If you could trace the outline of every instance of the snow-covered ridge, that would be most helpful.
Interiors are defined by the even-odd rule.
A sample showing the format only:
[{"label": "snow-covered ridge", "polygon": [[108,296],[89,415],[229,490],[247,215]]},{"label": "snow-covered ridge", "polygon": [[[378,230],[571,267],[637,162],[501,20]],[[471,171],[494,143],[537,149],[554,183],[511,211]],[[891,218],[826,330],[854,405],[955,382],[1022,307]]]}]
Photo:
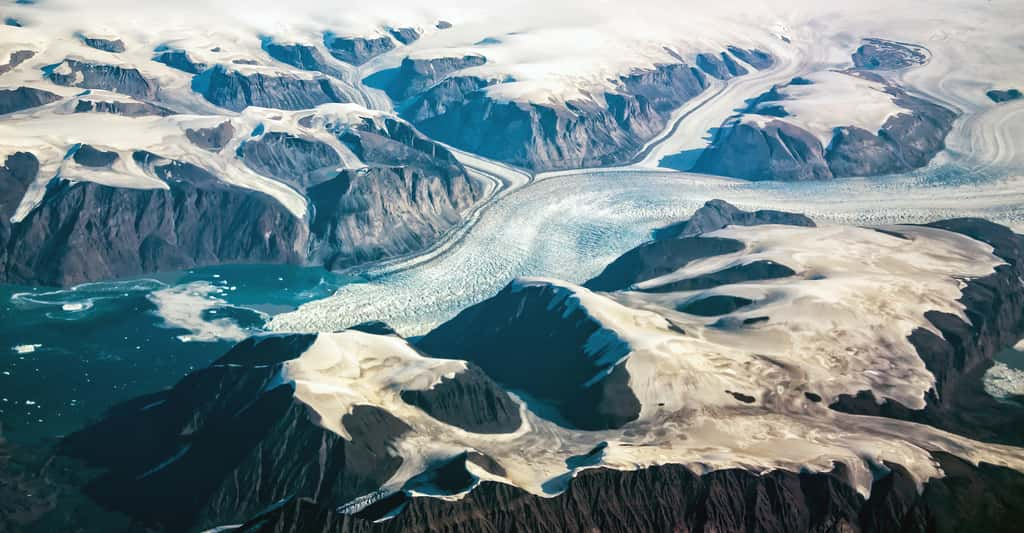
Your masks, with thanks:
[{"label": "snow-covered ridge", "polygon": [[[795,276],[774,280],[733,284],[698,292],[656,293],[635,290],[605,295],[563,282],[535,278],[513,281],[512,293],[532,287],[554,286],[551,308],[568,314],[579,308],[623,342],[630,387],[644,405],[640,418],[620,429],[580,432],[539,417],[523,404],[524,425],[515,434],[482,437],[444,425],[396,399],[396,387],[429,388],[446,372],[457,372],[462,363],[425,360],[395,336],[381,339],[362,333],[323,334],[305,355],[286,365],[286,374],[298,384],[296,396],[320,414],[324,427],[345,434],[335,421],[361,400],[389,410],[413,428],[395,448],[408,462],[387,485],[396,490],[426,465],[422,457],[446,458],[471,449],[496,460],[508,473],[490,477],[542,495],[558,493],[575,470],[566,471],[565,457],[583,454],[602,441],[608,446],[593,466],[626,469],[677,461],[701,472],[728,467],[828,471],[836,461],[852,466],[853,483],[866,495],[872,480],[872,467],[888,460],[908,467],[920,482],[940,474],[927,452],[942,449],[964,457],[1024,468],[1024,453],[1016,448],[979,443],[926,426],[882,418],[845,415],[825,407],[839,394],[872,389],[878,398],[893,398],[912,408],[923,407],[923,395],[935,382],[906,338],[914,328],[933,328],[923,314],[932,309],[963,316],[958,300],[964,280],[986,275],[1002,262],[985,243],[939,229],[904,226],[877,229],[834,226],[807,228],[768,225],[749,228],[730,227],[707,236],[741,240],[747,248],[742,252],[696,261],[679,271],[638,285],[641,290],[756,260],[771,260],[792,266]],[[756,303],[730,315],[731,322],[674,311],[676,303],[714,294],[746,296]],[[725,326],[751,317],[769,317],[745,327]],[[531,449],[528,466],[516,457],[522,449]],[[350,387],[370,387],[373,391],[352,392]]]}]

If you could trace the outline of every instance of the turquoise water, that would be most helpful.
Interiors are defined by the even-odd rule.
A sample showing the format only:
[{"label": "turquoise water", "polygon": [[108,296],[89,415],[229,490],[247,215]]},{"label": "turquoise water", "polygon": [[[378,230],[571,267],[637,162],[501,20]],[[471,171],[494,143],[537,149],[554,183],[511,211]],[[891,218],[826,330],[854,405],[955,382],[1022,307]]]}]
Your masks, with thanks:
[{"label": "turquoise water", "polygon": [[[0,419],[5,437],[22,443],[68,433],[97,418],[114,403],[171,386],[191,370],[206,366],[239,339],[219,336],[218,321],[225,320],[243,334],[259,331],[269,317],[333,293],[339,286],[360,280],[315,268],[263,265],[229,265],[160,275],[156,277],[86,284],[68,290],[0,285]],[[194,314],[196,330],[167,322],[165,316]],[[183,287],[201,287],[197,297],[161,299],[157,296],[178,291]],[[187,340],[202,337],[207,340]]]}]

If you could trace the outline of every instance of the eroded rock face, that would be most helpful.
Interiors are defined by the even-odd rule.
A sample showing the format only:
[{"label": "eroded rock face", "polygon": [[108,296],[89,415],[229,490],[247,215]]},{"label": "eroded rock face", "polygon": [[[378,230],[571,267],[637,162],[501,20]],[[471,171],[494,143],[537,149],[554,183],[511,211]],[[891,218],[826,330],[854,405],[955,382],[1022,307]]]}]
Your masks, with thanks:
[{"label": "eroded rock face", "polygon": [[[601,366],[593,355],[585,352],[589,339],[596,335],[615,334],[601,331],[604,327],[581,307],[570,303],[565,288],[540,283],[521,286],[514,282],[495,297],[468,308],[421,339],[416,346],[433,356],[464,359],[477,365],[506,388],[524,390],[533,397],[553,404],[567,422],[581,429],[592,430],[620,427],[639,416],[641,404],[629,386],[629,374],[624,365],[615,363],[610,369]],[[592,378],[605,371],[608,375],[595,383]]]},{"label": "eroded rock face", "polygon": [[262,47],[272,58],[300,69],[311,71],[317,71],[337,76],[338,72],[331,66],[316,47],[297,43],[278,43],[268,39],[264,39]]},{"label": "eroded rock face", "polygon": [[0,89],[0,114],[11,113],[47,104],[62,99],[59,95],[44,90],[27,87],[20,87],[16,89]]},{"label": "eroded rock face", "polygon": [[654,136],[665,127],[671,112],[706,88],[708,79],[702,70],[681,62],[633,72],[619,79],[615,90],[601,95],[601,101],[570,101],[560,105],[502,101],[489,97],[486,88],[500,81],[470,76],[451,75],[437,81],[438,75],[427,76],[421,84],[398,84],[399,89],[392,90],[392,98],[405,99],[416,93],[403,107],[402,116],[432,137],[460,148],[521,167],[542,170],[609,165],[627,162]]},{"label": "eroded rock face", "polygon": [[518,429],[522,423],[519,412],[519,405],[512,401],[506,392],[478,367],[470,365],[467,369],[450,379],[446,378],[429,390],[415,390],[403,391],[401,395],[403,401],[420,408],[435,418],[447,424],[475,433],[511,433]]},{"label": "eroded rock face", "polygon": [[122,93],[140,99],[155,99],[157,94],[157,88],[156,84],[146,79],[137,69],[119,66],[93,63],[71,59],[66,59],[61,63],[47,68],[45,74],[50,80],[59,85],[105,90]]},{"label": "eroded rock face", "polygon": [[78,101],[73,112],[80,113],[94,112],[101,113],[107,113],[130,117],[147,116],[168,116],[176,113],[168,109],[148,102],[99,101],[101,100],[85,100],[83,99]]},{"label": "eroded rock face", "polygon": [[394,41],[389,36],[365,37],[352,36],[347,37],[326,33],[324,37],[324,43],[331,55],[340,60],[357,66],[362,64],[376,56],[391,50],[395,47]]},{"label": "eroded rock face", "polygon": [[740,123],[722,128],[716,135],[715,141],[700,155],[692,171],[735,177],[756,181],[767,180],[798,181],[830,179],[833,175],[825,160],[824,148],[819,140],[810,133],[792,124],[774,119],[759,127],[753,124]]},{"label": "eroded rock face", "polygon": [[8,63],[0,66],[0,76],[12,70],[29,59],[35,56],[36,52],[33,50],[18,50],[10,53]]},{"label": "eroded rock face", "polygon": [[97,37],[92,37],[85,35],[80,36],[83,44],[96,49],[113,53],[120,53],[125,51],[125,43],[120,39],[109,39]]},{"label": "eroded rock face", "polygon": [[775,470],[763,475],[733,468],[699,475],[674,464],[627,472],[599,469],[581,472],[566,492],[553,498],[535,496],[511,486],[486,481],[461,500],[450,502],[429,498],[410,498],[390,505],[406,505],[402,513],[387,521],[374,523],[372,515],[340,515],[307,499],[296,499],[256,517],[238,529],[246,533],[282,531],[305,533],[394,532],[427,529],[434,531],[563,531],[567,532],[700,531],[849,531],[882,532],[898,530],[908,532],[980,530],[1013,530],[1024,506],[1024,474],[984,463],[976,467],[946,454],[934,454],[947,477],[928,480],[920,493],[905,468],[887,462],[888,471],[877,478],[867,500],[856,493],[845,482],[846,469],[840,464],[831,473],[799,474]]},{"label": "eroded rock face", "polygon": [[927,52],[922,48],[914,45],[875,38],[869,38],[856,50],[852,57],[855,66],[860,69],[871,70],[899,70],[926,63],[929,58]]},{"label": "eroded rock face", "polygon": [[155,61],[190,74],[197,74],[205,70],[207,66],[203,63],[193,61],[187,52],[182,50],[160,50],[153,59]]},{"label": "eroded rock face", "polygon": [[477,189],[464,174],[452,180],[411,167],[371,167],[363,170],[343,170],[331,178],[307,189],[314,213],[310,226],[312,241],[310,245],[310,260],[332,269],[340,269],[360,263],[399,255],[423,249],[462,220],[460,212],[477,199]]},{"label": "eroded rock face", "polygon": [[332,147],[322,142],[310,140],[279,132],[268,132],[257,139],[245,141],[240,147],[240,155],[245,164],[258,173],[292,184],[301,190],[308,186],[312,181],[310,174],[318,170],[337,166],[341,159]]},{"label": "eroded rock face", "polygon": [[486,60],[483,56],[475,55],[467,55],[460,57],[445,57],[425,59],[415,59],[406,57],[402,62],[386,87],[385,90],[392,99],[398,102],[420,93],[434,85],[439,81],[454,72],[470,67],[484,64]]},{"label": "eroded rock face", "polygon": [[142,273],[232,262],[303,263],[308,231],[304,224],[274,199],[261,193],[227,186],[198,167],[180,163],[156,164],[153,171],[168,183],[169,189],[140,190],[110,187],[88,182],[75,183],[63,181],[51,183],[40,204],[11,229],[7,261],[0,275],[6,282],[57,285],[69,285],[91,280],[117,278]]},{"label": "eroded rock face", "polygon": [[[944,140],[956,118],[953,111],[918,97],[911,96],[897,86],[886,84],[884,89],[902,111],[889,117],[875,133],[859,127],[836,124],[830,142],[825,145],[810,132],[787,120],[784,98],[774,89],[754,100],[747,112],[780,118],[762,118],[758,120],[734,119],[718,130],[711,145],[703,151],[691,170],[706,173],[752,180],[808,181],[858,176],[872,176],[904,172],[925,166],[939,152],[945,148]],[[882,82],[881,78],[870,78]]]},{"label": "eroded rock face", "polygon": [[186,137],[194,144],[210,151],[217,152],[221,150],[230,140],[233,136],[235,131],[230,121],[226,121],[212,128],[186,129]]},{"label": "eroded rock face", "polygon": [[344,95],[336,88],[331,80],[325,77],[306,79],[283,75],[277,76],[260,73],[245,74],[231,70],[221,64],[204,71],[193,79],[192,88],[213,104],[235,111],[240,111],[251,105],[287,110],[308,109],[326,103],[346,102]]},{"label": "eroded rock face", "polygon": [[722,200],[715,199],[707,202],[688,219],[656,230],[654,235],[656,240],[685,237],[690,237],[724,228],[730,225],[751,226],[765,224],[778,224],[807,227],[815,227],[815,222],[803,214],[772,210],[744,211]]},{"label": "eroded rock face", "polygon": [[[86,486],[86,493],[109,508],[124,511],[143,524],[175,530],[205,529],[226,521],[240,521],[293,494],[315,495],[320,501],[337,505],[375,490],[395,472],[403,460],[388,452],[388,447],[409,428],[404,423],[377,407],[357,406],[340,421],[352,437],[350,441],[321,427],[308,407],[293,398],[294,385],[279,382],[282,364],[301,355],[312,343],[316,335],[283,336],[245,340],[206,369],[187,376],[173,388],[116,406],[102,422],[65,438],[60,451],[105,472]],[[181,494],[173,506],[159,503],[167,493]],[[125,428],[139,429],[125,434]]]},{"label": "eroded rock face", "polygon": [[1024,422],[1024,401],[1012,402],[999,401],[985,392],[982,380],[986,370],[992,366],[994,356],[1005,347],[1013,344],[1024,335],[1024,290],[1019,281],[1024,274],[1024,239],[1007,228],[979,219],[957,219],[935,222],[932,226],[963,234],[992,245],[996,254],[1007,263],[988,276],[967,281],[961,300],[971,324],[955,316],[931,311],[925,315],[942,335],[923,329],[914,330],[909,338],[928,369],[936,378],[935,389],[926,397],[927,405],[923,410],[912,410],[890,399],[879,402],[873,395],[865,391],[855,395],[843,395],[831,407],[846,412],[884,416],[927,424],[976,439],[1018,445],[1024,444],[1024,435],[1018,430]]}]

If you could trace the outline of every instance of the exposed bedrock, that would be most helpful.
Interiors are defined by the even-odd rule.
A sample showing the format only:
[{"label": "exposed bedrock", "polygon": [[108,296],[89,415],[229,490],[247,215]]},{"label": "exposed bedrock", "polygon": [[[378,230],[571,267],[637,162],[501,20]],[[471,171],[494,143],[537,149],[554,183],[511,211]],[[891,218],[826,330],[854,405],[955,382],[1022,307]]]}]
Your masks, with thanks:
[{"label": "exposed bedrock", "polygon": [[[708,202],[687,219],[654,231],[654,240],[644,243],[625,253],[607,265],[599,275],[586,282],[585,286],[591,290],[608,291],[627,290],[635,284],[668,274],[684,267],[693,260],[741,251],[745,246],[738,240],[699,236],[731,225],[750,226],[765,224],[779,224],[808,227],[816,226],[812,220],[801,214],[770,210],[744,211],[724,201],[715,199]],[[672,284],[660,286],[652,290],[697,290],[752,279],[768,279],[793,275],[792,270],[769,261],[758,261],[735,268],[714,272]]]},{"label": "exposed bedrock", "polygon": [[867,70],[898,70],[927,63],[929,57],[927,51],[919,46],[874,38],[867,38],[851,57],[856,68]]},{"label": "exposed bedrock", "polygon": [[[604,339],[602,350],[611,352],[621,348],[624,356],[628,351],[612,331],[607,330],[580,305],[573,303],[570,289],[553,284],[513,282],[494,297],[465,310],[421,339],[416,346],[434,356],[464,359],[474,363],[505,388],[524,391],[535,399],[553,404],[568,424],[590,430],[620,427],[639,416],[641,404],[629,386],[629,373],[614,357],[611,364],[600,362],[605,353],[587,353],[588,348],[602,342],[588,343],[590,339]],[[607,376],[595,382],[592,378],[603,373]]]},{"label": "exposed bedrock", "polygon": [[279,43],[267,38],[262,39],[262,48],[274,59],[303,70],[316,71],[337,77],[339,73],[337,69],[329,65],[327,60],[315,46],[296,43]]},{"label": "exposed bedrock", "polygon": [[39,89],[27,87],[21,87],[14,89],[0,89],[0,114],[11,113],[44,105],[61,99],[61,97],[53,93]]},{"label": "exposed bedrock", "polygon": [[[379,408],[360,405],[341,419],[351,441],[319,426],[316,414],[293,397],[294,385],[280,382],[281,364],[300,355],[313,343],[314,335],[295,335],[245,340],[207,368],[188,375],[169,390],[131,400],[112,409],[103,420],[64,439],[59,452],[80,459],[102,472],[86,486],[85,492],[106,507],[123,512],[146,525],[176,531],[204,529],[225,523],[238,523],[285,498],[301,495],[335,506],[378,489],[403,462],[389,451],[393,441],[409,430],[406,424]],[[174,505],[166,505],[167,494],[176,494]]]},{"label": "exposed bedrock", "polygon": [[195,145],[212,152],[219,152],[232,138],[235,132],[234,128],[230,121],[225,121],[215,127],[209,128],[187,129],[185,131],[187,139]]},{"label": "exposed bedrock", "polygon": [[120,39],[110,39],[85,35],[79,35],[80,38],[83,44],[96,49],[113,53],[120,53],[125,51],[125,43]]},{"label": "exposed bedrock", "polygon": [[14,283],[69,285],[80,282],[121,277],[143,273],[233,262],[298,263],[303,261],[308,232],[304,224],[274,199],[261,193],[228,186],[200,168],[179,162],[155,165],[154,173],[167,182],[169,189],[130,189],[110,187],[89,182],[54,181],[49,186],[40,204],[21,221],[13,225],[7,248],[7,261],[0,269],[0,279]]},{"label": "exposed bedrock", "polygon": [[379,55],[395,48],[395,44],[391,37],[381,35],[376,37],[340,36],[327,32],[324,36],[324,43],[330,54],[340,60],[358,66]]},{"label": "exposed bedrock", "polygon": [[1008,89],[1004,90],[989,90],[986,94],[993,102],[1002,103],[1024,98],[1024,94],[1018,89]]},{"label": "exposed bedrock", "polygon": [[[439,80],[430,79],[430,87],[411,98],[402,108],[402,116],[432,137],[462,149],[526,168],[541,170],[609,165],[627,162],[652,138],[666,126],[671,112],[704,90],[709,83],[703,71],[689,65],[678,63],[659,65],[652,69],[638,70],[616,80],[616,87],[592,100],[572,100],[557,105],[507,101],[490,97],[486,87],[498,82],[477,77],[456,75]],[[395,92],[398,98],[406,98],[408,90]]]},{"label": "exposed bedrock", "polygon": [[318,170],[337,166],[341,161],[336,151],[328,144],[318,141],[306,139],[280,132],[267,132],[259,138],[243,142],[239,149],[239,155],[247,166],[259,174],[292,184],[296,189],[303,190],[312,183],[311,174]]},{"label": "exposed bedrock", "polygon": [[147,116],[168,116],[174,114],[174,112],[166,108],[147,102],[113,101],[91,100],[80,99],[77,103],[74,109],[74,113],[85,113],[90,112],[107,113],[130,117]]},{"label": "exposed bedrock", "polygon": [[794,531],[817,532],[850,531],[875,532],[903,531],[909,533],[975,531],[1013,531],[1024,509],[1024,474],[983,463],[977,467],[944,453],[933,454],[947,476],[926,481],[920,494],[913,479],[902,466],[886,463],[887,470],[874,481],[868,500],[853,491],[845,481],[846,471],[841,463],[830,473],[795,473],[777,470],[760,474],[734,468],[698,475],[678,465],[662,465],[635,471],[587,470],[578,474],[566,492],[552,498],[535,496],[510,486],[486,481],[457,502],[429,498],[398,498],[390,506],[406,504],[402,512],[390,520],[373,523],[374,516],[338,514],[308,499],[295,499],[257,516],[237,529],[241,532],[344,533],[419,531],[459,532],[508,531],[620,532],[649,531],[739,532]]},{"label": "exposed bedrock", "polygon": [[192,89],[214,104],[234,111],[240,111],[249,106],[255,106],[291,110],[312,108],[325,103],[347,102],[346,98],[328,77],[314,77],[309,79],[286,75],[270,75],[262,73],[253,73],[247,74],[232,70],[222,65],[218,65],[204,71],[193,78]]},{"label": "exposed bedrock", "polygon": [[814,221],[802,214],[773,210],[744,211],[722,200],[714,199],[707,202],[693,214],[690,218],[656,230],[653,235],[656,240],[684,237],[690,237],[724,228],[729,225],[750,226],[766,224],[777,224],[807,227],[815,227]]},{"label": "exposed bedrock", "polygon": [[982,382],[985,371],[992,366],[995,354],[1016,343],[1024,334],[1024,286],[1020,281],[1024,276],[1024,238],[1005,227],[979,219],[957,219],[935,222],[932,226],[963,234],[992,245],[996,255],[1007,262],[990,275],[967,282],[960,300],[971,323],[949,314],[928,311],[926,317],[942,333],[942,337],[922,328],[917,329],[908,337],[928,369],[936,378],[935,387],[926,398],[927,406],[921,410],[912,410],[889,399],[882,401],[865,391],[853,396],[843,395],[831,406],[835,409],[853,413],[885,416],[928,424],[976,439],[1018,445],[1024,444],[1024,401],[1013,402],[999,401],[986,393]]},{"label": "exposed bedrock", "polygon": [[433,417],[449,425],[459,427],[467,431],[478,433],[511,433],[518,429],[522,423],[519,411],[519,405],[513,401],[505,391],[477,366],[470,364],[467,369],[451,378],[445,378],[430,390],[408,390],[401,393],[402,400],[411,405],[418,407]]},{"label": "exposed bedrock", "polygon": [[10,219],[16,211],[25,193],[32,182],[36,179],[39,169],[39,161],[33,154],[26,152],[15,152],[5,158],[0,170],[0,280],[7,261],[8,253],[7,249],[12,229]]},{"label": "exposed bedrock", "polygon": [[[716,132],[713,141],[701,154],[692,171],[755,180],[807,181],[857,176],[872,176],[903,172],[923,167],[939,152],[945,148],[945,138],[957,116],[954,112],[931,102],[910,95],[890,84],[885,90],[893,96],[894,102],[901,109],[900,113],[890,116],[875,133],[858,127],[837,124],[827,147],[810,132],[788,121],[783,110],[776,119],[746,120],[742,117],[731,120]],[[770,91],[755,101],[762,102],[779,99]]]},{"label": "exposed bedrock", "polygon": [[12,70],[29,59],[35,56],[36,52],[33,50],[18,50],[10,52],[8,63],[0,65],[0,76]]},{"label": "exposed bedrock", "polygon": [[48,79],[59,85],[113,91],[144,100],[156,98],[158,89],[156,84],[146,79],[137,69],[113,65],[100,64],[70,59],[66,59],[62,62],[45,68],[44,73]]},{"label": "exposed bedrock", "polygon": [[330,179],[309,188],[306,192],[312,206],[310,260],[331,269],[341,269],[360,263],[408,253],[424,249],[461,221],[461,211],[474,203],[478,197],[478,187],[465,175],[447,178],[411,167],[390,167],[380,166],[359,170],[343,170]]},{"label": "exposed bedrock", "polygon": [[705,53],[699,54],[696,59],[696,63],[698,67],[709,75],[720,80],[726,80],[733,77],[745,75],[749,72],[736,62],[730,54],[723,52],[719,55]]},{"label": "exposed bedrock", "polygon": [[427,58],[422,59],[406,57],[396,69],[375,74],[365,80],[367,84],[384,89],[392,100],[399,102],[424,91],[452,73],[466,68],[484,64],[487,60],[481,55],[466,55],[459,57],[449,57]]},{"label": "exposed bedrock", "polygon": [[152,58],[155,61],[190,74],[197,74],[206,69],[207,65],[203,63],[193,61],[188,53],[184,50],[164,49],[158,49],[156,55]]},{"label": "exposed bedrock", "polygon": [[[421,135],[406,122],[386,117],[381,123],[366,119],[352,131],[341,132],[338,138],[364,162],[369,165],[393,167],[406,166],[421,170],[426,173],[450,179],[464,177],[467,171],[450,151],[440,144]],[[470,182],[474,196],[480,194],[479,187],[475,182]]]}]

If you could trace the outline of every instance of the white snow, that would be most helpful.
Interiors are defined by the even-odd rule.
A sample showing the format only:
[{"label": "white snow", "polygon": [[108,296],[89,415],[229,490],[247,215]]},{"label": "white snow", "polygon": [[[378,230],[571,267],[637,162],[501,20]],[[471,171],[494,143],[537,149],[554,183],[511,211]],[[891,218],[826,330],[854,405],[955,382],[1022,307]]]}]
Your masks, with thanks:
[{"label": "white snow", "polygon": [[824,147],[829,145],[836,127],[857,127],[875,134],[889,118],[908,111],[896,105],[893,96],[885,91],[885,85],[849,73],[829,70],[802,76],[813,83],[809,85],[786,85],[778,90],[784,100],[761,103],[759,107],[780,106],[790,115],[782,118],[755,114],[744,114],[742,121],[758,124],[778,120],[794,124],[810,132],[817,137]]}]

